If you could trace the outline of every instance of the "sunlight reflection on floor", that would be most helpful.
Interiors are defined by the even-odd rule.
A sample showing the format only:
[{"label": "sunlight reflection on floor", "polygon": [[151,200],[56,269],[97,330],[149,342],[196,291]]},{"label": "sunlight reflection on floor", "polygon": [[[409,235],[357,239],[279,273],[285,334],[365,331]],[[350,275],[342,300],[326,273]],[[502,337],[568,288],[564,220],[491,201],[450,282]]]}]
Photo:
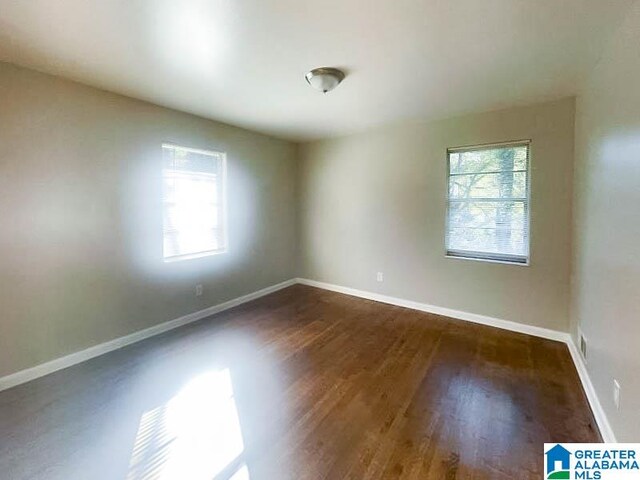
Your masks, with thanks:
[{"label": "sunlight reflection on floor", "polygon": [[[200,480],[211,480],[238,460],[244,449],[242,436],[229,370],[203,374],[189,382],[178,394],[165,404],[144,413],[141,419],[129,467],[128,480]],[[238,462],[240,468],[228,472],[232,480],[250,480],[247,466]]]},{"label": "sunlight reflection on floor", "polygon": [[246,465],[244,465],[228,480],[250,480],[250,477],[248,469]]}]

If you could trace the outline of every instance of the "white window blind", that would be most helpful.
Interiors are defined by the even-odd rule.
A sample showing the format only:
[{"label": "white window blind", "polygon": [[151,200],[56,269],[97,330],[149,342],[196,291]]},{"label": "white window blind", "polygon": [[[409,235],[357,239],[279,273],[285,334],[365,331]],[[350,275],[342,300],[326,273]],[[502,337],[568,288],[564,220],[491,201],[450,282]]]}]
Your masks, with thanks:
[{"label": "white window blind", "polygon": [[513,143],[448,149],[448,205],[446,239],[447,256],[451,256],[528,264],[529,260],[529,154],[530,146],[528,141]]},{"label": "white window blind", "polygon": [[225,185],[226,155],[221,152],[208,151],[164,144],[162,147],[163,155],[163,250],[165,262],[225,252],[226,248],[225,213]]}]

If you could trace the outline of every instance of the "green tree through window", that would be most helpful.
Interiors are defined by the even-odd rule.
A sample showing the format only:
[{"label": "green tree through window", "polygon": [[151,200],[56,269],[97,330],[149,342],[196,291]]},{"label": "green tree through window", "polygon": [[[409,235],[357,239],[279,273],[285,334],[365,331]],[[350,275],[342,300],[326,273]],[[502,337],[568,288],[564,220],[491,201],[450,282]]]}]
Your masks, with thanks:
[{"label": "green tree through window", "polygon": [[525,264],[529,261],[529,142],[519,142],[511,144],[450,149],[448,153],[448,204],[446,241],[447,254],[451,256],[502,261]]}]

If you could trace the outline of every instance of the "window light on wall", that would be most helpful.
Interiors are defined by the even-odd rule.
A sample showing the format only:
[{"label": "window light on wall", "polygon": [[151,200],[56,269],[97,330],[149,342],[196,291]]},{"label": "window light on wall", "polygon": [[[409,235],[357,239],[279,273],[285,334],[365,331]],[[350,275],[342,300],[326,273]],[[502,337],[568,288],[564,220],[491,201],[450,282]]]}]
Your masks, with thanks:
[{"label": "window light on wall", "polygon": [[225,192],[226,182],[226,154],[222,152],[203,150],[167,144],[162,144],[163,156],[163,254],[165,262],[193,258],[225,252],[227,248]]}]

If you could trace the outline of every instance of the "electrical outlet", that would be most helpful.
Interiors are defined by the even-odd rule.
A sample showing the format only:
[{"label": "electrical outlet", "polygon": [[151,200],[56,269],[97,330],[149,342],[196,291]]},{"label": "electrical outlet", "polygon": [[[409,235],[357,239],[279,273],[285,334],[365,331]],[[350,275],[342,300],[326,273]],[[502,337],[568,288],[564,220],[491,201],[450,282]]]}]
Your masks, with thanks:
[{"label": "electrical outlet", "polygon": [[383,272],[377,272],[376,278],[377,282],[383,282],[384,280],[384,276]]},{"label": "electrical outlet", "polygon": [[620,404],[620,385],[616,379],[614,379],[613,384],[613,400],[617,410],[619,410]]},{"label": "electrical outlet", "polygon": [[201,296],[203,293],[203,285],[201,284],[199,284],[195,286],[195,295],[197,296]]}]

